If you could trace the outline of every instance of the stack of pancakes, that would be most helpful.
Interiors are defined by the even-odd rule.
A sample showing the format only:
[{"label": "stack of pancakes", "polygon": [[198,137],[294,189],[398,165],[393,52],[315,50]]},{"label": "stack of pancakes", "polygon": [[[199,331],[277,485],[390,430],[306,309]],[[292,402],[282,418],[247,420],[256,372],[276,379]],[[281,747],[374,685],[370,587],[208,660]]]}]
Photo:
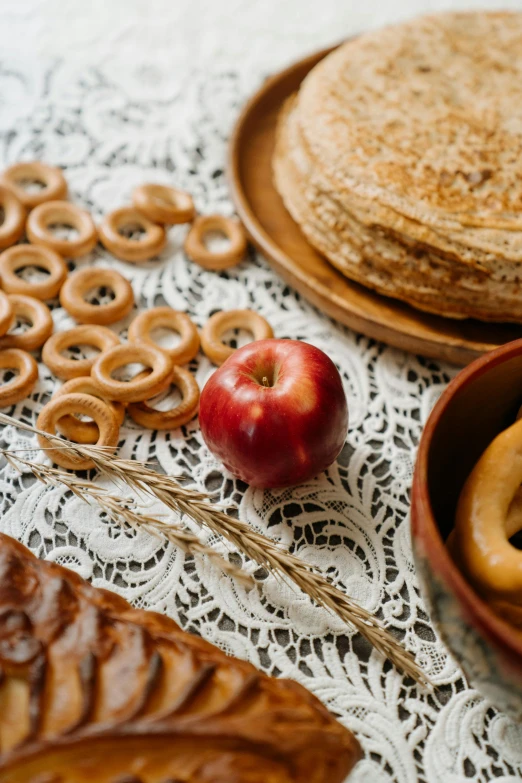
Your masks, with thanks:
[{"label": "stack of pancakes", "polygon": [[388,296],[403,300],[422,310],[456,318],[522,322],[522,13],[446,13],[419,19],[359,37],[338,48],[311,71],[296,94],[286,104],[280,118],[273,163],[276,185],[289,211],[311,243],[347,277]]}]

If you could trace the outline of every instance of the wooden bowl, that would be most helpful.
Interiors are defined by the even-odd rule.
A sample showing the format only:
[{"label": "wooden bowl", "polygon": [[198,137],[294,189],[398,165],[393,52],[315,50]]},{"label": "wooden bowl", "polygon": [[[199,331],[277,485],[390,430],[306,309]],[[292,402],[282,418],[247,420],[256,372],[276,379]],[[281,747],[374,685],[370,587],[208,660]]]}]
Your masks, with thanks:
[{"label": "wooden bowl", "polygon": [[418,574],[431,617],[441,636],[471,684],[484,694],[496,707],[522,721],[522,633],[495,615],[475,592],[453,562],[444,543],[453,527],[457,501],[464,482],[481,455],[494,437],[513,423],[522,401],[522,339],[504,345],[476,360],[462,371],[450,384],[436,405],[424,429],[418,452],[413,483],[411,524],[414,554]]}]

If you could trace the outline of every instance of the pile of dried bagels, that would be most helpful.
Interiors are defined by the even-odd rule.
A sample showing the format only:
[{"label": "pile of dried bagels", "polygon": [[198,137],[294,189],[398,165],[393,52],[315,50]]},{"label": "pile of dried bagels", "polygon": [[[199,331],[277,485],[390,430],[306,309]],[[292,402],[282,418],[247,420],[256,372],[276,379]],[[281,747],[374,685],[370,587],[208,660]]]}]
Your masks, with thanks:
[{"label": "pile of dried bagels", "polygon": [[[142,185],[133,192],[133,204],[106,215],[98,229],[89,213],[66,200],[67,184],[60,170],[36,161],[12,165],[0,176],[0,206],[5,214],[0,229],[0,368],[15,375],[0,386],[0,407],[12,405],[31,394],[38,379],[38,365],[31,352],[41,349],[41,359],[59,380],[65,381],[39,413],[37,428],[48,433],[60,432],[75,442],[116,448],[125,413],[143,427],[167,430],[181,426],[197,415],[200,392],[195,378],[184,366],[202,349],[214,364],[220,364],[235,350],[223,342],[224,333],[237,327],[251,331],[256,339],[274,336],[271,327],[260,315],[248,310],[216,312],[200,331],[186,313],[167,307],[152,308],[134,317],[128,329],[128,342],[123,343],[109,326],[128,316],[135,304],[131,283],[115,269],[88,266],[69,273],[65,259],[75,259],[91,251],[99,239],[118,259],[140,264],[160,252],[166,244],[166,225],[192,223],[185,240],[186,255],[206,269],[219,270],[235,265],[245,256],[247,243],[241,224],[220,215],[197,216],[190,194],[157,184]],[[88,469],[93,463],[55,447],[42,434],[39,441],[56,463],[67,468]],[[53,318],[45,301],[56,298],[79,325],[53,334]],[[177,386],[182,400],[169,410],[156,410],[154,400],[172,387]],[[181,338],[174,348],[162,348],[154,339],[154,331],[161,328],[174,331]],[[226,250],[215,252],[206,245],[207,234],[216,230],[230,239]],[[115,379],[114,372],[133,364],[141,364],[144,370],[127,380]],[[86,345],[99,350],[97,356],[77,358],[64,353]],[[25,279],[19,274],[31,266],[47,272],[44,279]],[[102,289],[112,293],[111,301],[95,303],[89,300],[91,293]],[[57,234],[56,226],[74,229],[74,235]],[[29,325],[24,332],[13,328],[20,320]],[[27,188],[27,183],[39,182],[39,190]],[[17,243],[26,235],[29,243]]]}]

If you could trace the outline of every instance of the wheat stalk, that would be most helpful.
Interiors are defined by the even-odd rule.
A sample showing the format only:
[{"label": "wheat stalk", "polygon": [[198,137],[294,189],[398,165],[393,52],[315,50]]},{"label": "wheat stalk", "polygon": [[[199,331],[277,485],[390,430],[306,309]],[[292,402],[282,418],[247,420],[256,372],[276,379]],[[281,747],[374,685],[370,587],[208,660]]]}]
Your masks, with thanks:
[{"label": "wheat stalk", "polygon": [[419,683],[432,688],[431,682],[408,651],[390,634],[376,618],[324,578],[320,572],[294,555],[283,549],[271,539],[253,530],[246,524],[212,505],[208,495],[182,486],[175,477],[159,474],[145,464],[120,458],[97,447],[68,442],[57,436],[41,432],[31,425],[20,422],[0,412],[0,423],[11,425],[29,432],[43,435],[52,445],[66,449],[77,456],[91,459],[100,473],[113,481],[122,481],[137,492],[154,497],[174,512],[188,516],[203,528],[223,537],[245,555],[290,585],[298,587],[317,604],[329,610],[345,622],[350,624],[378,651],[386,657],[399,669]]},{"label": "wheat stalk", "polygon": [[254,587],[254,580],[237,566],[229,562],[213,549],[205,545],[193,534],[186,530],[176,526],[172,523],[150,515],[133,499],[111,494],[105,489],[60,468],[55,468],[36,463],[19,456],[16,452],[0,449],[0,453],[13,468],[22,473],[24,468],[30,472],[44,485],[57,487],[63,485],[77,497],[88,504],[95,502],[111,519],[119,524],[124,522],[136,530],[140,529],[158,538],[163,538],[190,555],[204,555],[225,573],[241,582],[247,587]]}]

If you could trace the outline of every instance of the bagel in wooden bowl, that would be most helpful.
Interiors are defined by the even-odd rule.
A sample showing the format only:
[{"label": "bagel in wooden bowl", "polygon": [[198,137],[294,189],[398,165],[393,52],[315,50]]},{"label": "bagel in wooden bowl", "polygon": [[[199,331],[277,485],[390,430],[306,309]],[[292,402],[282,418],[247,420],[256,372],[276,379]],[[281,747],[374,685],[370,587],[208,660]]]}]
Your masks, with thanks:
[{"label": "bagel in wooden bowl", "polygon": [[413,483],[411,523],[412,539],[416,565],[424,597],[433,621],[445,643],[471,683],[498,708],[518,720],[522,720],[522,630],[502,619],[478,593],[456,564],[447,546],[448,538],[453,530],[458,501],[465,483],[477,462],[493,440],[515,422],[522,400],[522,339],[509,343],[479,358],[459,373],[449,385],[435,406],[424,429],[418,452]]}]

